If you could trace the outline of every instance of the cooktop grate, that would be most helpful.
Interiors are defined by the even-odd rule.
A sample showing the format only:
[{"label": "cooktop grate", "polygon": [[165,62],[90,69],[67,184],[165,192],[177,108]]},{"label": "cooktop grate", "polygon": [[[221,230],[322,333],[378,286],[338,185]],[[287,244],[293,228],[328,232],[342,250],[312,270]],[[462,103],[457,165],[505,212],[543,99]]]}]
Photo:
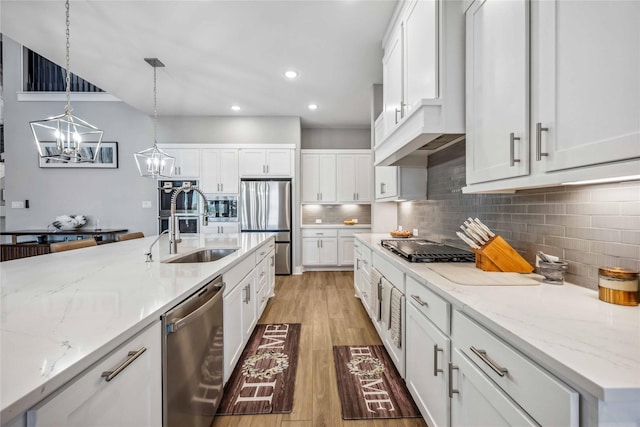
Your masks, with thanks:
[{"label": "cooktop grate", "polygon": [[382,240],[380,245],[411,262],[475,262],[475,254],[472,252],[428,240],[420,239],[416,240]]}]

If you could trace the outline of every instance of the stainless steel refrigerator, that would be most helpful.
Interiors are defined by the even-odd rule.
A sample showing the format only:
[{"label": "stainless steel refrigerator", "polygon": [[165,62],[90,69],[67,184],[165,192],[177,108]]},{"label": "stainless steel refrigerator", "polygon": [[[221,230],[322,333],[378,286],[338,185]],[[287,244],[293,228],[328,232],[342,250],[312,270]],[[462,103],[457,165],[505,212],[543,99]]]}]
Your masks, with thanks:
[{"label": "stainless steel refrigerator", "polygon": [[292,252],[291,233],[291,179],[242,179],[241,184],[239,205],[241,232],[276,232],[275,264],[275,273],[284,275],[291,274],[291,256]]}]

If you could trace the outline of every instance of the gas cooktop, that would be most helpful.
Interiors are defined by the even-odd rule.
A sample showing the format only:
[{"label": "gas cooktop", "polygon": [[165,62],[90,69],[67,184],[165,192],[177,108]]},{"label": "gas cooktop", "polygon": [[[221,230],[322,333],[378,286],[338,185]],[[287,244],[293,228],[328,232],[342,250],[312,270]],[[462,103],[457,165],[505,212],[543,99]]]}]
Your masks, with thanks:
[{"label": "gas cooktop", "polygon": [[435,262],[475,262],[475,253],[443,244],[423,239],[399,240],[388,240],[381,240],[381,245],[385,248],[411,262],[424,262],[428,263]]}]

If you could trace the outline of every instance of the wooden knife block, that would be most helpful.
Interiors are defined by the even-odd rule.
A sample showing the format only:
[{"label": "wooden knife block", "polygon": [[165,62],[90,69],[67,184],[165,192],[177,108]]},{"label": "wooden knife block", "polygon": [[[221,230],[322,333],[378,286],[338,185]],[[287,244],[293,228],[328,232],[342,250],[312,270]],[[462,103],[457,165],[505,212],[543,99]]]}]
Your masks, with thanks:
[{"label": "wooden knife block", "polygon": [[499,235],[496,235],[479,250],[472,249],[476,256],[476,267],[484,271],[505,272],[530,273],[535,269],[528,262]]}]

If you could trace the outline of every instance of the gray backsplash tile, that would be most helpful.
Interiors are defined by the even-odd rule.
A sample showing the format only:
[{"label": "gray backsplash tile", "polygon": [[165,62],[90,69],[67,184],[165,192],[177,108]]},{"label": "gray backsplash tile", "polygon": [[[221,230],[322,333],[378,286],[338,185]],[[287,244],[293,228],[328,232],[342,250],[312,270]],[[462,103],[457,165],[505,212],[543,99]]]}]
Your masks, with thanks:
[{"label": "gray backsplash tile", "polygon": [[407,228],[418,228],[420,235],[434,240],[450,242],[464,248],[464,243],[454,234],[467,217],[478,217],[506,240],[530,262],[534,263],[536,250],[566,259],[569,263],[569,269],[566,279],[578,285],[596,289],[598,268],[605,266],[619,266],[640,271],[640,181],[610,184],[558,187],[524,190],[511,194],[462,194],[461,189],[464,185],[464,142],[432,155],[429,159],[428,180],[429,200],[403,203],[398,205],[398,223]]},{"label": "gray backsplash tile", "polygon": [[344,220],[357,219],[359,224],[371,224],[371,205],[367,204],[346,204],[342,205],[302,205],[302,219],[301,223],[304,225],[315,224],[317,219],[321,220],[323,224],[342,224]]}]

